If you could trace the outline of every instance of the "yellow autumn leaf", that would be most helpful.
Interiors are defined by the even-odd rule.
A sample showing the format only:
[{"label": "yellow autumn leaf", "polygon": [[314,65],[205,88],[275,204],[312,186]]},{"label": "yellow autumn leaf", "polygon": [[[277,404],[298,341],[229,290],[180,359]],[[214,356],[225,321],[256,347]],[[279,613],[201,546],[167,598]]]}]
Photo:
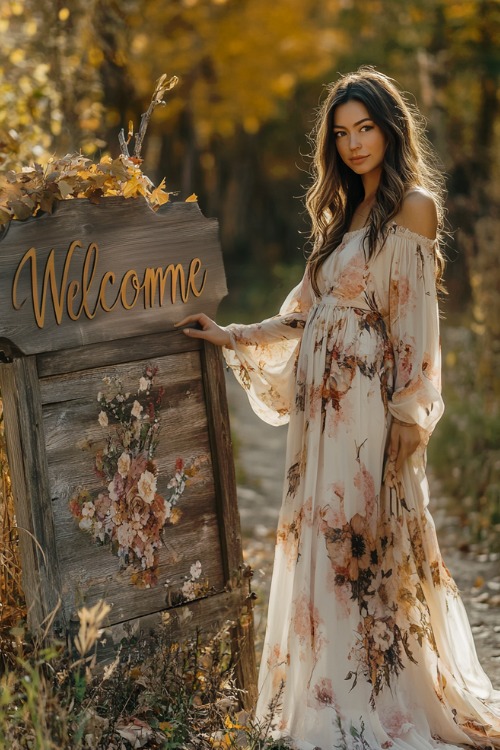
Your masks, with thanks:
[{"label": "yellow autumn leaf", "polygon": [[186,198],[185,202],[197,202],[198,198],[198,196],[194,193],[187,198]]},{"label": "yellow autumn leaf", "polygon": [[165,189],[165,179],[163,179],[159,185],[151,192],[149,199],[152,204],[157,206],[161,206],[169,201],[169,193]]},{"label": "yellow autumn leaf", "polygon": [[136,197],[140,192],[141,187],[139,181],[135,175],[127,181],[123,187],[122,192],[123,197],[128,198],[132,197]]},{"label": "yellow autumn leaf", "polygon": [[226,715],[224,723],[226,728],[229,729],[243,730],[245,727],[240,724],[236,721],[235,721],[228,715]]}]

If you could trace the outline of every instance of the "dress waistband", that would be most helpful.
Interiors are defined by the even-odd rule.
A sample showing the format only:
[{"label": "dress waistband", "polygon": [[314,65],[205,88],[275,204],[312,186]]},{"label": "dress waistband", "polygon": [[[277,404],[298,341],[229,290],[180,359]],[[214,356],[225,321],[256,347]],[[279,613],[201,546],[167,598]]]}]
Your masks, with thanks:
[{"label": "dress waistband", "polygon": [[362,310],[368,312],[375,312],[372,308],[368,307],[366,303],[361,300],[346,300],[330,295],[324,295],[315,301],[317,305],[324,304],[334,307],[343,308],[350,308]]}]

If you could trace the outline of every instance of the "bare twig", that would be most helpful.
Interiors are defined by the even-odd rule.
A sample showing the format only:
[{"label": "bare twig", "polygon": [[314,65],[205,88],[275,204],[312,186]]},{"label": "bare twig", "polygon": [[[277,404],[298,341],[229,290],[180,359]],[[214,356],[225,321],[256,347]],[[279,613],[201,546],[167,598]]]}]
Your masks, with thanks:
[{"label": "bare twig", "polygon": [[122,128],[119,134],[119,141],[122,153],[126,158],[130,158],[130,154],[128,149],[128,145],[134,135],[133,122],[132,120],[129,120],[129,124],[127,138],[125,141],[124,129]]},{"label": "bare twig", "polygon": [[[142,114],[139,131],[135,138],[134,158],[140,158],[143,142],[149,121],[156,106],[165,104],[163,97],[165,93],[173,88],[178,82],[177,76],[173,76],[167,82],[167,74],[164,74],[157,80],[156,85],[148,110]],[[123,152],[123,146],[120,138],[120,144]]]},{"label": "bare twig", "polygon": [[130,158],[130,154],[128,148],[128,142],[125,138],[124,129],[122,128],[119,133],[118,138],[122,155],[126,157],[126,158]]}]

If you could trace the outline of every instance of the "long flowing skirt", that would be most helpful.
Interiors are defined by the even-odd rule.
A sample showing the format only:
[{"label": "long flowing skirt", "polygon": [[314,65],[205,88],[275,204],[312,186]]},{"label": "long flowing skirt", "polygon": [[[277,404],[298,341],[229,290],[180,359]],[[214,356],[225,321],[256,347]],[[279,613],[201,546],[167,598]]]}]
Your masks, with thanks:
[{"label": "long flowing skirt", "polygon": [[466,613],[454,583],[442,559],[428,505],[429,499],[425,468],[425,448],[418,449],[398,474],[384,456],[391,419],[387,404],[391,386],[387,339],[381,319],[368,310],[339,308],[320,304],[306,324],[297,366],[295,393],[288,434],[285,488],[279,523],[266,636],[260,672],[257,718],[266,723],[271,717],[274,738],[287,738],[300,750],[347,748],[427,748],[468,744],[481,747],[500,746],[500,692],[494,690],[478,661]]}]

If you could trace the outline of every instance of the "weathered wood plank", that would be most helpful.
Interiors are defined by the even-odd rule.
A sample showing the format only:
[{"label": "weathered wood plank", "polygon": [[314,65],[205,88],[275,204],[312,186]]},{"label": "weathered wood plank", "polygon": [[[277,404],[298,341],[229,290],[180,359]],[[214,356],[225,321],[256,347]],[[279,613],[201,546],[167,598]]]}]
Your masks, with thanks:
[{"label": "weathered wood plank", "polygon": [[[187,488],[178,506],[183,516],[176,526],[165,526],[162,535],[164,546],[158,550],[158,585],[148,590],[140,590],[131,584],[131,570],[120,572],[118,558],[113,554],[109,545],[99,546],[94,544],[88,534],[81,530],[66,508],[61,508],[60,517],[65,516],[64,524],[56,522],[57,541],[61,551],[60,561],[66,613],[73,613],[75,607],[85,603],[90,605],[100,598],[104,598],[115,607],[115,621],[167,607],[169,600],[166,594],[177,595],[189,575],[191,566],[199,559],[202,567],[202,577],[207,589],[221,590],[225,583],[219,539],[218,521],[214,506],[213,487],[201,488]],[[61,533],[62,525],[66,533]]]},{"label": "weathered wood plank", "polygon": [[245,694],[242,700],[243,707],[250,711],[254,711],[258,696],[257,682],[258,676],[255,648],[254,622],[253,615],[253,595],[248,593],[242,602],[238,617],[232,627],[233,641],[233,651],[236,656],[236,671],[237,683],[245,687]]},{"label": "weathered wood plank", "polygon": [[[130,583],[130,572],[120,575],[118,559],[111,552],[109,546],[103,547],[95,546],[88,534],[81,530],[69,510],[70,492],[53,499],[56,538],[60,553],[60,562],[65,593],[66,609],[71,610],[84,601],[90,604],[102,597],[112,604],[125,604],[117,617],[128,617],[137,610],[142,613],[166,607],[164,584],[168,578],[171,582],[169,591],[178,593],[192,564],[200,558],[204,576],[212,586],[219,590],[224,584],[224,579],[218,534],[211,464],[208,459],[197,475],[190,480],[177,506],[182,515],[178,525],[164,527],[163,536],[165,546],[159,549],[158,587],[147,592],[136,590]],[[170,496],[166,485],[173,472],[175,460],[169,463],[170,471],[159,472],[158,492],[164,496]],[[195,453],[191,442],[191,454],[184,454],[189,466],[192,458],[208,456],[197,440]],[[89,473],[89,481],[81,484],[92,493],[105,490]],[[73,590],[79,592],[77,602],[72,594]],[[73,490],[80,488],[74,483]]]},{"label": "weathered wood plank", "polygon": [[20,540],[23,569],[23,584],[28,603],[28,616],[31,628],[38,629],[44,620],[57,606],[61,596],[61,587],[50,496],[47,461],[44,448],[45,444],[39,386],[35,357],[16,359],[12,364],[1,366],[1,387],[4,404],[5,428],[17,521],[22,530]]},{"label": "weathered wood plank", "polygon": [[206,398],[207,418],[212,449],[214,472],[223,556],[226,566],[226,574],[228,581],[242,565],[242,550],[240,520],[236,501],[236,483],[233,460],[229,418],[221,353],[217,347],[206,343],[202,353],[202,363],[201,367]]},{"label": "weathered wood plank", "polygon": [[201,349],[201,342],[187,337],[178,330],[154,333],[150,335],[114,340],[53,352],[40,353],[37,357],[38,372],[41,378],[48,376],[74,372],[89,369],[89,362],[94,367],[106,366],[143,359],[145,350],[151,358]]},{"label": "weathered wood plank", "polygon": [[[86,463],[76,457],[66,463],[64,460],[54,461],[49,468],[49,477],[51,481],[51,493],[54,512],[60,514],[60,507],[66,507],[72,497],[77,491],[85,489],[92,493],[104,490],[104,484],[95,477],[93,458],[89,455]],[[207,436],[202,434],[198,436],[193,431],[190,435],[196,435],[196,448],[193,447],[194,441],[183,440],[182,444],[177,443],[175,454],[170,452],[155,459],[158,472],[158,491],[165,496],[167,483],[175,472],[175,462],[178,456],[184,459],[188,467],[201,464],[201,468],[197,469],[197,475],[190,481],[197,486],[202,487],[212,483],[212,466],[209,456],[209,449]],[[57,523],[63,523],[58,517]]]},{"label": "weathered wood plank", "polygon": [[79,400],[97,406],[96,398],[99,391],[106,391],[103,382],[103,377],[119,378],[123,384],[124,389],[132,394],[137,392],[139,382],[144,367],[149,364],[153,364],[158,367],[158,373],[155,378],[156,386],[161,385],[167,389],[171,386],[186,384],[186,390],[189,390],[189,383],[201,380],[199,351],[189,351],[173,355],[153,358],[149,356],[149,352],[143,347],[142,360],[117,364],[110,364],[42,378],[40,384],[43,404],[57,403]]},{"label": "weathered wood plank", "polygon": [[[92,454],[80,456],[72,450],[68,441],[67,450],[62,446],[60,452],[52,454],[49,469],[49,474],[51,485],[51,494],[53,503],[67,503],[77,488],[87,487],[91,492],[103,487],[94,474],[94,459]],[[176,441],[175,450],[162,451],[158,453],[155,459],[158,469],[159,480],[158,490],[162,490],[164,484],[175,471],[175,462],[178,457],[184,458],[187,464],[191,466],[194,462],[203,464],[200,474],[194,479],[199,482],[211,476],[212,466],[209,455],[209,446],[206,432],[196,429],[196,423],[182,435],[182,440]],[[97,449],[102,443],[96,441],[94,445]]]},{"label": "weathered wood plank", "polygon": [[[243,588],[235,588],[229,591],[222,591],[212,596],[197,600],[181,606],[170,609],[166,617],[161,613],[154,613],[117,624],[112,624],[108,617],[106,628],[107,642],[104,646],[110,657],[125,637],[147,635],[153,631],[162,623],[168,623],[168,635],[171,640],[182,640],[187,636],[196,632],[211,634],[219,627],[232,620],[239,611],[246,598],[246,594]],[[102,650],[101,655],[106,655]]]},{"label": "weathered wood plank", "polygon": [[[213,473],[198,350],[148,360],[137,361],[42,378],[41,385],[46,443],[56,538],[60,552],[66,616],[74,616],[75,609],[84,602],[89,605],[104,597],[113,607],[116,621],[166,607],[166,595],[178,597],[191,565],[200,558],[207,587],[219,590],[225,585],[218,534]],[[98,449],[104,446],[111,427],[101,427],[97,418],[100,407],[95,396],[103,386],[103,377],[119,378],[125,392],[136,390],[145,365],[150,363],[158,368],[153,391],[164,387],[160,437],[155,456],[158,472],[158,492],[165,497],[169,497],[168,482],[175,472],[175,460],[181,456],[188,466],[197,465],[197,469],[179,502],[182,518],[178,526],[164,528],[165,546],[159,549],[158,586],[145,592],[132,586],[130,582],[131,571],[120,573],[117,560],[108,547],[96,547],[88,535],[79,528],[69,509],[70,499],[82,488],[94,497],[107,489],[94,472],[94,458]],[[171,581],[167,593],[164,587],[167,578]]]},{"label": "weathered wood plank", "polygon": [[235,620],[232,630],[234,651],[238,653],[236,664],[238,683],[245,686],[246,691],[243,701],[243,706],[248,709],[253,709],[257,698],[257,668],[254,644],[253,600],[250,590],[250,579],[248,575],[251,571],[243,566],[240,519],[236,501],[236,484],[225,382],[221,353],[217,347],[205,343],[202,352],[202,371],[205,391],[207,415],[214,467],[214,481],[216,489],[219,531],[226,578],[229,587],[233,587],[247,589],[247,595],[241,602],[239,616]]},{"label": "weathered wood plank", "polygon": [[22,583],[26,598],[30,608],[30,625],[34,628],[43,621],[45,614],[44,608],[40,597],[39,552],[34,535],[33,521],[26,482],[22,438],[20,430],[19,409],[19,394],[13,364],[0,364],[0,388],[2,396],[7,451],[17,525],[20,531],[19,536],[20,553],[22,566]]},{"label": "weathered wood plank", "polygon": [[[207,595],[224,589],[224,584],[216,519],[213,515],[182,526],[182,536],[177,527],[167,529],[165,535],[165,546],[159,550],[158,585],[143,590],[132,584],[130,579],[133,571],[126,569],[119,571],[117,559],[108,548],[95,546],[88,540],[79,561],[74,559],[62,564],[63,570],[64,611],[68,620],[75,620],[77,608],[84,605],[90,607],[100,599],[104,599],[112,608],[109,621],[117,623],[150,613],[167,609],[180,598],[182,587],[189,575],[191,565],[200,560],[202,567],[202,582]],[[207,556],[208,549],[211,554]]]},{"label": "weathered wood plank", "polygon": [[[208,314],[214,317],[220,301],[227,292],[216,220],[204,218],[196,203],[168,203],[155,214],[142,199],[105,198],[97,206],[84,199],[59,202],[54,213],[22,222],[12,222],[0,243],[0,339],[7,339],[25,354],[53,351],[113,339],[134,337],[155,331],[172,331],[174,321],[199,309],[201,301]],[[45,306],[42,301],[44,287],[47,291]]]},{"label": "weathered wood plank", "polygon": [[[116,374],[122,380],[124,388],[128,390],[136,386],[142,369],[140,364],[131,368],[128,364],[117,368],[103,368],[97,371],[83,371],[80,375],[43,379],[41,386],[46,404],[43,410],[47,452],[50,466],[52,497],[67,500],[78,484],[86,482],[94,487],[93,460],[98,449],[104,447],[109,431],[108,427],[102,428],[98,422],[99,405],[96,400],[96,394],[102,386],[102,377],[104,373]],[[160,435],[156,458],[160,475],[171,474],[177,457],[193,457],[193,446],[198,457],[205,455],[207,467],[210,463],[206,420],[201,381],[196,373],[199,369],[199,354],[195,353],[178,355],[155,361],[159,368],[156,385],[165,387],[161,412]],[[180,362],[173,362],[179,356]]]}]

